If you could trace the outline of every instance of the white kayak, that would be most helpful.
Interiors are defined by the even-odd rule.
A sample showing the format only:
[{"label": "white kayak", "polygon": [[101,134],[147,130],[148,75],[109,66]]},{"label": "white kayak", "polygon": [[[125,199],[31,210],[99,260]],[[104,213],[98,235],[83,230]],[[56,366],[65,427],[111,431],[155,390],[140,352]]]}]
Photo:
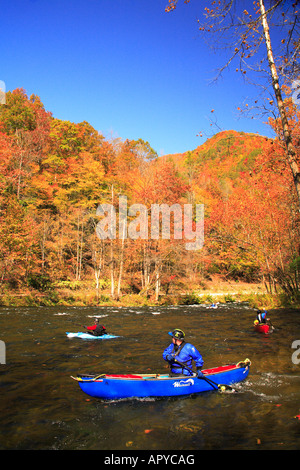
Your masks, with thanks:
[{"label": "white kayak", "polygon": [[93,339],[91,340],[98,339],[111,339],[119,337],[119,336],[114,335],[110,334],[105,334],[101,336],[95,336],[91,334],[80,332],[75,333],[67,332],[66,333],[69,338],[74,338],[76,337],[82,339]]}]

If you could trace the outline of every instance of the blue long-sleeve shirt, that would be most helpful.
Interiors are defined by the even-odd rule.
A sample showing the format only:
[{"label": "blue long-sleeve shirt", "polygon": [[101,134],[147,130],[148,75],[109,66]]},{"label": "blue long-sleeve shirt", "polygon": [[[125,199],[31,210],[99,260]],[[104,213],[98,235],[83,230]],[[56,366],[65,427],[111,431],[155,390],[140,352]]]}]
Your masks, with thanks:
[{"label": "blue long-sleeve shirt", "polygon": [[[185,343],[183,347],[182,347],[177,355],[173,343],[164,350],[163,355],[164,360],[167,360],[166,357],[169,354],[176,358],[179,362],[184,363],[187,367],[192,368],[192,361],[194,361],[197,368],[202,367],[204,362],[202,357],[198,350],[190,343]],[[188,375],[192,375],[191,371],[175,363],[171,365],[171,372],[181,374]]]}]

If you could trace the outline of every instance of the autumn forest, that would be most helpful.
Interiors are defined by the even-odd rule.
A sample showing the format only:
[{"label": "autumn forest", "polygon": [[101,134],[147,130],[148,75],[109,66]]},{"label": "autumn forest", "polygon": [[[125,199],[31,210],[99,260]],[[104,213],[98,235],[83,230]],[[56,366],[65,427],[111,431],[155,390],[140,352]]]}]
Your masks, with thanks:
[{"label": "autumn forest", "polygon": [[[17,89],[6,94],[6,104],[0,105],[0,183],[1,187],[0,266],[1,305],[99,305],[111,302],[143,305],[158,303],[162,304],[195,303],[199,300],[198,291],[210,293],[209,287],[217,279],[232,283],[261,284],[268,295],[276,299],[277,305],[299,305],[300,265],[300,226],[298,202],[292,176],[286,162],[280,122],[275,119],[268,120],[276,137],[271,139],[255,134],[239,133],[233,130],[218,132],[197,148],[182,154],[159,156],[147,141],[106,138],[87,122],[76,123],[56,119],[44,106],[39,96],[28,97],[25,90]],[[113,239],[100,239],[95,231],[100,218],[96,212],[100,204],[109,203],[117,209],[120,195],[127,196],[128,204],[144,204],[150,212],[151,204],[204,204],[204,246],[201,250],[187,251],[184,238],[130,239],[121,236],[121,227],[117,226],[117,236]],[[297,112],[290,99],[285,104],[291,125],[294,147],[299,152],[299,128]]]}]

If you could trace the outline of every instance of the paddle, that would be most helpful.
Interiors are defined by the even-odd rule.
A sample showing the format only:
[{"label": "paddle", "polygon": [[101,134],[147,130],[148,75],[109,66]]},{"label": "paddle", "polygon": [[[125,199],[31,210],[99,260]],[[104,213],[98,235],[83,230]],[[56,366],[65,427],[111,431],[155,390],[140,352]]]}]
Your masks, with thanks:
[{"label": "paddle", "polygon": [[276,330],[281,329],[281,328],[277,326],[275,327],[271,321],[269,320],[266,322],[271,326],[272,330]]},{"label": "paddle", "polygon": [[[202,379],[209,383],[209,384],[213,386],[214,389],[217,390],[219,389],[221,391],[228,390],[235,391],[231,386],[224,384],[219,384],[213,381],[204,375],[196,378]],[[174,362],[180,365],[184,368],[188,370],[193,373],[194,373],[193,369],[190,368],[176,359],[175,360]]]}]

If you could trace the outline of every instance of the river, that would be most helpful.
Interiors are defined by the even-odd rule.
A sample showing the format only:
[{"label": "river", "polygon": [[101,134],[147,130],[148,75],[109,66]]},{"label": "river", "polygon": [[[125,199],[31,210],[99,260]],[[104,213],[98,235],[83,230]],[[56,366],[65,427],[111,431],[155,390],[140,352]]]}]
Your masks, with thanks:
[{"label": "river", "polygon": [[[164,307],[136,307],[128,308],[106,307],[91,308],[73,307],[0,307],[1,339],[6,346],[5,364],[0,364],[1,413],[0,436],[0,450],[154,450],[253,450],[295,450],[300,448],[300,310],[274,310],[269,312],[275,331],[269,336],[253,331],[255,312],[245,304],[230,303],[219,305],[217,309],[211,309],[204,305]],[[205,368],[236,362],[249,358],[252,364],[248,378],[235,386],[236,392],[211,392],[183,398],[143,399],[108,401],[93,398],[83,393],[71,377],[81,373],[166,373],[168,369],[161,353],[170,342],[168,331],[180,327],[186,334],[186,340],[194,344],[202,354]],[[121,337],[109,340],[82,340],[77,338],[67,339],[66,332],[83,331],[82,325],[92,324],[95,316],[99,316],[109,332]]]}]

